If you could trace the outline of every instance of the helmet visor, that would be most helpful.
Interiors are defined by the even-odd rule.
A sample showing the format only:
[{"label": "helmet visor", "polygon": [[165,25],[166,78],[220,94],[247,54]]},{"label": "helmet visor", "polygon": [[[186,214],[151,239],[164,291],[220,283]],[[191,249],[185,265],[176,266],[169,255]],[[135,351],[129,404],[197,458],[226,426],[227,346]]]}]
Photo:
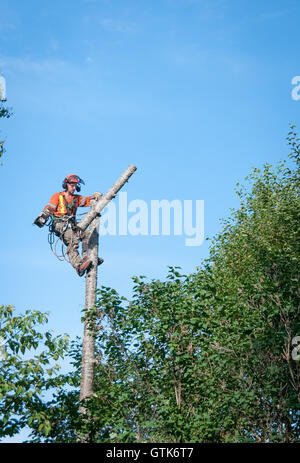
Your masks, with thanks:
[{"label": "helmet visor", "polygon": [[85,183],[79,176],[75,175],[70,175],[67,180],[67,183],[73,183],[75,184],[80,183],[84,185]]}]

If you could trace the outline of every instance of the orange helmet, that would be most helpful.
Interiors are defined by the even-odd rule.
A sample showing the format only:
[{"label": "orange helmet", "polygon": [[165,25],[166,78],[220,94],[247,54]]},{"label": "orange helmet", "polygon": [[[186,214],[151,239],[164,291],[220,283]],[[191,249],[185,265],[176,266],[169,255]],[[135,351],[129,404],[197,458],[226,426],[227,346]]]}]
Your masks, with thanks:
[{"label": "orange helmet", "polygon": [[67,183],[75,183],[76,185],[76,191],[79,192],[81,188],[80,183],[85,184],[83,180],[78,176],[74,174],[70,174],[63,180],[62,187],[65,189],[67,189]]}]

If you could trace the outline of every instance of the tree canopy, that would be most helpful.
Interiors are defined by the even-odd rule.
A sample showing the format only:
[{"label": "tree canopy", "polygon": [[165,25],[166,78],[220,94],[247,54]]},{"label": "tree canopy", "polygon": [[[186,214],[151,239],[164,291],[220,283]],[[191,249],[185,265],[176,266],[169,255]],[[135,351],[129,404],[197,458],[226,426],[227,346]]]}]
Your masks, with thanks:
[{"label": "tree canopy", "polygon": [[[42,336],[33,328],[34,322],[44,320],[41,314],[27,314],[25,318],[12,318],[12,308],[2,308],[2,336],[9,334],[9,354],[0,365],[4,380],[1,384],[0,412],[4,414],[2,435],[16,431],[25,423],[32,428],[31,440],[38,442],[74,442],[80,434],[88,435],[91,442],[299,442],[300,363],[292,357],[293,340],[300,332],[300,226],[300,146],[293,125],[287,139],[291,151],[288,158],[277,166],[265,165],[262,170],[255,168],[248,177],[246,185],[236,187],[240,205],[223,224],[222,231],[211,241],[210,256],[191,275],[182,275],[180,267],[171,267],[165,280],[149,280],[144,276],[133,276],[133,295],[130,301],[118,294],[114,289],[102,286],[97,292],[97,305],[83,315],[93,321],[96,351],[94,395],[87,400],[85,405],[89,411],[89,421],[82,420],[78,413],[81,355],[81,340],[67,344],[65,338],[49,338],[49,333]],[[68,354],[73,358],[73,371],[67,375],[46,375],[45,368],[48,361]],[[17,356],[18,349],[36,347],[37,338],[47,350],[27,363],[22,363]],[[48,401],[40,393],[51,386],[56,391]]]}]

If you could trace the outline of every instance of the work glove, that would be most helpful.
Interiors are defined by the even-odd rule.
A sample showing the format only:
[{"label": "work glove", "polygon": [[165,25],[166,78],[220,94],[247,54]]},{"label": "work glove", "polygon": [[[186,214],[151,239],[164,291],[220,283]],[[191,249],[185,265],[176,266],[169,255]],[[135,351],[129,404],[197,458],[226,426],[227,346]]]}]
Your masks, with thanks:
[{"label": "work glove", "polygon": [[93,199],[97,201],[100,200],[103,195],[101,192],[95,192],[91,197],[90,199]]}]

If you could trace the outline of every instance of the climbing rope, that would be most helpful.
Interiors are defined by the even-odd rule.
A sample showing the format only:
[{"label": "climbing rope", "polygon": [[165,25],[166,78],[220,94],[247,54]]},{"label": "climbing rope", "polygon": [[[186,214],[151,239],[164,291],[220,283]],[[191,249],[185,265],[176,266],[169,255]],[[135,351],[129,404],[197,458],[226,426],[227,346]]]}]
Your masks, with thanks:
[{"label": "climbing rope", "polygon": [[[64,260],[68,262],[64,248],[65,246],[63,242],[63,236],[68,227],[68,224],[69,220],[67,219],[62,231],[58,234],[54,229],[54,222],[52,217],[50,217],[46,223],[45,226],[46,224],[49,228],[48,233],[48,242],[50,246],[51,250],[58,260],[63,261],[65,261]],[[57,247],[57,243],[61,240],[62,247],[61,254],[58,254]]]},{"label": "climbing rope", "polygon": [[[63,261],[70,263],[66,250],[67,246],[64,243],[63,237],[69,226],[72,226],[72,222],[76,224],[76,216],[71,216],[64,219],[65,224],[61,232],[59,234],[54,228],[54,221],[52,217],[49,217],[45,225],[49,227],[48,234],[48,242],[50,246],[51,250],[58,260]],[[58,254],[57,249],[57,245],[60,240],[61,242],[61,254]],[[79,216],[86,215],[86,211],[83,213],[77,215]],[[72,240],[69,245],[72,246]]]}]

